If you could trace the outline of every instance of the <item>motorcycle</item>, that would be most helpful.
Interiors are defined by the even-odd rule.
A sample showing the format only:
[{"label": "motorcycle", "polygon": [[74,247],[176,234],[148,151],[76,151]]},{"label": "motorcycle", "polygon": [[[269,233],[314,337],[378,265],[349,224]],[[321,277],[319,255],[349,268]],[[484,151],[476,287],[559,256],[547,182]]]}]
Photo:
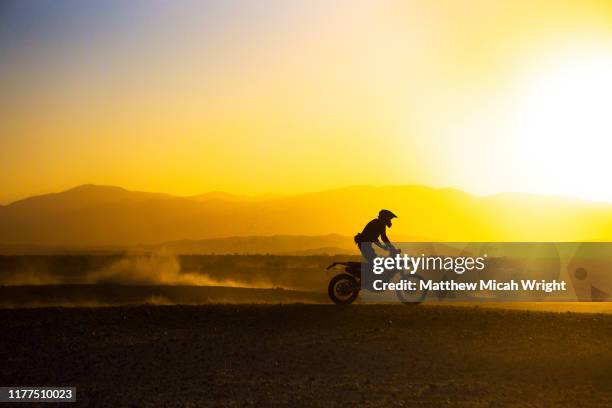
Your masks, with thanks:
[{"label": "motorcycle", "polygon": [[[354,302],[363,288],[361,284],[362,276],[362,262],[348,261],[350,262],[335,262],[328,266],[327,270],[340,266],[344,266],[344,271],[332,278],[328,285],[328,294],[330,298],[335,304],[342,305],[347,305]],[[418,289],[420,281],[424,279],[418,274],[411,274],[404,270],[397,270],[391,269],[384,272],[380,275],[379,279],[388,282],[398,282],[402,280],[415,282]],[[423,302],[427,295],[427,290],[396,290],[396,296],[401,303],[409,305],[416,305]],[[373,291],[369,285],[365,290]]]}]

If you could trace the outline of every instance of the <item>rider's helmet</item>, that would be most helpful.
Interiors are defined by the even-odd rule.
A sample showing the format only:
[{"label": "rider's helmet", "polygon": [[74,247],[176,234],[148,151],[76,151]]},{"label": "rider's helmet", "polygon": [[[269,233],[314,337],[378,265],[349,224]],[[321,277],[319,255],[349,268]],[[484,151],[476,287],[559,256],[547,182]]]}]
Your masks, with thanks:
[{"label": "rider's helmet", "polygon": [[388,210],[384,209],[379,212],[379,218],[389,220],[397,217],[394,213]]},{"label": "rider's helmet", "polygon": [[397,217],[394,213],[388,210],[384,209],[379,212],[379,219],[383,220],[389,228],[390,226],[391,228],[391,219]]}]

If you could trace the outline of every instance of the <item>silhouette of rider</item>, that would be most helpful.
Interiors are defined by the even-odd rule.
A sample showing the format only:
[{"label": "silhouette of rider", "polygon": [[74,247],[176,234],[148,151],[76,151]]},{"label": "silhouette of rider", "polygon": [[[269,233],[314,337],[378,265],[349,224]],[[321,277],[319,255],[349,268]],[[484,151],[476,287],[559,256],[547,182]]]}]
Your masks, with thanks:
[{"label": "silhouette of rider", "polygon": [[[384,250],[391,252],[396,250],[386,235],[386,228],[392,226],[391,219],[398,217],[389,210],[384,209],[379,212],[378,218],[372,220],[365,226],[362,232],[357,234],[354,239],[360,250],[364,258],[368,263],[372,263],[374,258],[377,256],[373,247],[375,245]],[[380,242],[379,238],[384,242]]]}]

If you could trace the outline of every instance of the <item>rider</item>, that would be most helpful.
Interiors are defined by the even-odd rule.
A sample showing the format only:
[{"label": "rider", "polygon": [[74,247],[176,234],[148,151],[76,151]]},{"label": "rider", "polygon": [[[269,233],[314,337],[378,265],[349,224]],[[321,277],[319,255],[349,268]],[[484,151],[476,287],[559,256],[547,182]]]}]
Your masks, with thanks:
[{"label": "rider", "polygon": [[[377,256],[372,245],[373,244],[384,250],[391,252],[397,250],[395,248],[386,235],[386,228],[392,226],[391,219],[398,217],[392,212],[383,208],[379,213],[378,218],[372,220],[365,226],[362,232],[357,234],[354,239],[360,250],[363,256],[368,263],[372,263],[374,258]],[[383,243],[379,242],[379,237],[382,239]]]}]

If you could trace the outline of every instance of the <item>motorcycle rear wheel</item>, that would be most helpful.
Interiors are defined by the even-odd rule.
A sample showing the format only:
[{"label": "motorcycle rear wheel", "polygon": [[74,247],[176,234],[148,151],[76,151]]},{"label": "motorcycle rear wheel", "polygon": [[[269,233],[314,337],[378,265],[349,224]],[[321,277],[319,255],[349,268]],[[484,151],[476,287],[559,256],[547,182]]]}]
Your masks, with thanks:
[{"label": "motorcycle rear wheel", "polygon": [[330,298],[335,304],[342,305],[347,305],[352,303],[358,296],[360,288],[359,284],[354,276],[344,273],[342,273],[332,278],[328,286],[328,294]]}]

